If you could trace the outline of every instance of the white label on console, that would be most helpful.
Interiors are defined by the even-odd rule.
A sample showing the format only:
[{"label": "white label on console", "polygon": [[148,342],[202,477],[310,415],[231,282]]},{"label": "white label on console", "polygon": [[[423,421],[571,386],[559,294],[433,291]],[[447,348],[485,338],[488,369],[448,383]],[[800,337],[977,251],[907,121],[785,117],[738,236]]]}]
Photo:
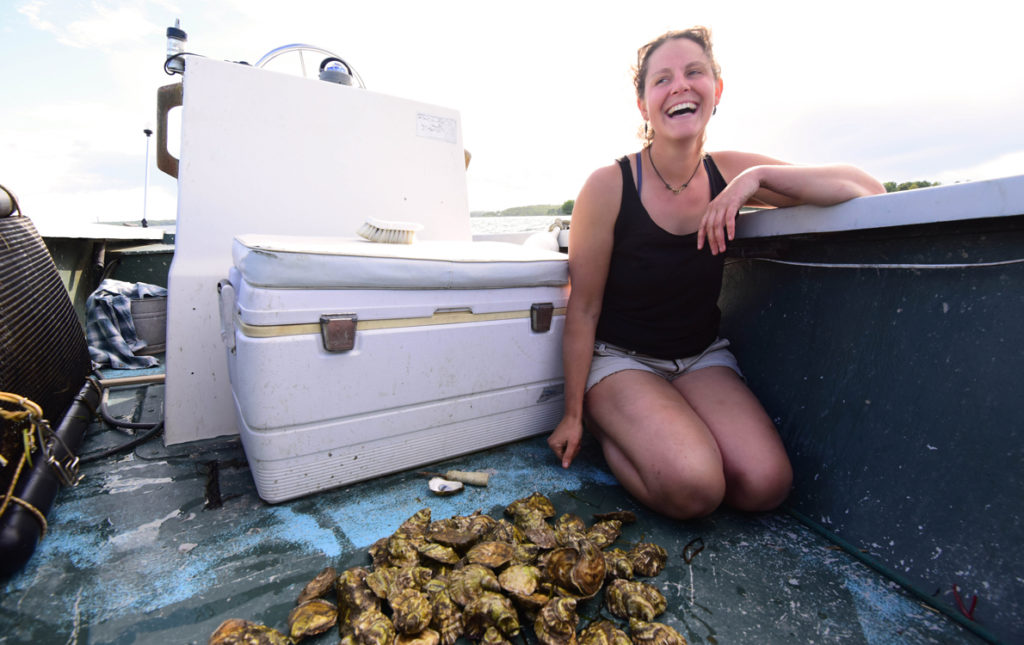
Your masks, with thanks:
[{"label": "white label on console", "polygon": [[457,140],[457,124],[454,118],[445,117],[419,112],[417,115],[417,136],[436,139],[455,144]]}]

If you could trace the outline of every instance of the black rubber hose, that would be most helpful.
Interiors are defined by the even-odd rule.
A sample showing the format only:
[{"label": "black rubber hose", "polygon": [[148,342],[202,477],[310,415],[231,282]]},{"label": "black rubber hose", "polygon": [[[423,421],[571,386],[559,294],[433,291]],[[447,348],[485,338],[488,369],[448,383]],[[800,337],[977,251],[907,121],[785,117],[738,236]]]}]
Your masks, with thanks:
[{"label": "black rubber hose", "polygon": [[[12,501],[0,520],[0,577],[6,577],[20,570],[30,558],[43,534],[43,526],[33,513],[19,504]],[[77,454],[83,442],[86,429],[91,421],[101,394],[95,383],[88,381],[74,400],[55,431],[60,440],[55,442],[53,448],[53,457],[62,462],[71,454]],[[34,460],[33,466],[20,480],[13,494],[38,509],[44,517],[48,514],[61,483],[56,473],[42,458]]]},{"label": "black rubber hose", "polygon": [[144,423],[138,422],[131,422],[115,418],[109,412],[107,408],[107,394],[108,390],[104,389],[99,409],[100,417],[110,426],[129,429],[141,429],[146,430],[151,429],[156,425],[162,425],[162,422],[155,423],[151,422]]},{"label": "black rubber hose", "polygon": [[144,427],[149,429],[147,431],[126,442],[97,453],[94,453],[80,457],[80,462],[84,464],[94,462],[126,451],[136,447],[158,436],[163,429],[163,422],[162,420],[154,424],[133,424],[137,427]]}]

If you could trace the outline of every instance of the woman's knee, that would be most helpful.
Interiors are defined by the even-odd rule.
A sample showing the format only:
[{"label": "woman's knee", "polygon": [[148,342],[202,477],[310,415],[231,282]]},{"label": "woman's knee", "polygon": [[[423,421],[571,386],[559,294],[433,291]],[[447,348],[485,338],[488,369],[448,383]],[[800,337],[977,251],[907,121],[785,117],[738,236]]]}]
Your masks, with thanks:
[{"label": "woman's knee", "polygon": [[726,502],[732,507],[740,511],[759,512],[775,509],[785,500],[791,490],[793,477],[791,466],[788,460],[783,459],[776,462],[768,462],[742,472],[730,474],[727,480]]},{"label": "woman's knee", "polygon": [[656,488],[651,491],[653,502],[663,514],[676,519],[688,519],[701,517],[711,514],[723,503],[727,489],[724,474],[720,468],[704,467],[706,468],[691,468],[675,473],[670,478],[664,478]]}]

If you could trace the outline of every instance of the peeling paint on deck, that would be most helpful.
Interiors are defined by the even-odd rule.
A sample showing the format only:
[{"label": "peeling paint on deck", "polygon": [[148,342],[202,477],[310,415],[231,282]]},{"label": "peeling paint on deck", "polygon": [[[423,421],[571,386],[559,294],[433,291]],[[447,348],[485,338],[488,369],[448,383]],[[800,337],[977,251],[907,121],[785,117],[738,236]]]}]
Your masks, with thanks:
[{"label": "peeling paint on deck", "polygon": [[[259,500],[237,443],[193,453],[148,446],[133,457],[88,467],[83,485],[63,491],[52,514],[51,531],[23,572],[4,583],[0,609],[0,645],[25,642],[130,643],[203,643],[222,620],[235,616],[282,627],[301,587],[325,566],[345,567],[368,562],[365,548],[426,506],[435,520],[480,511],[499,518],[507,503],[538,490],[551,498],[558,512],[571,512],[587,519],[595,512],[623,509],[636,511],[640,521],[624,529],[620,542],[654,541],[669,551],[669,566],[653,583],[666,595],[670,609],[659,619],[677,628],[691,643],[778,642],[886,643],[965,642],[973,639],[943,617],[926,611],[849,556],[830,549],[821,539],[785,515],[742,516],[723,511],[701,520],[682,523],[655,516],[638,506],[611,477],[596,448],[587,446],[569,470],[560,469],[542,437],[456,459],[431,469],[487,470],[493,473],[487,488],[469,487],[454,497],[434,497],[415,471],[388,476],[273,506]],[[218,460],[222,506],[206,509],[204,462]],[[689,543],[700,537],[705,547],[687,563],[682,556]],[[595,600],[580,605],[581,616],[596,616],[603,610]],[[336,642],[336,633],[308,641],[317,645]],[[133,486],[130,478],[162,484]]]}]

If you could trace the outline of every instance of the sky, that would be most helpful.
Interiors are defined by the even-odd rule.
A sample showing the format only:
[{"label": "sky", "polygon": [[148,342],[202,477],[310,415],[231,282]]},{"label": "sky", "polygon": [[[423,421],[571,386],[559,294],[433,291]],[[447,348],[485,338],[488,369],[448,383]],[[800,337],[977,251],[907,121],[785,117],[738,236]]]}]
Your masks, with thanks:
[{"label": "sky", "polygon": [[859,0],[855,2],[618,1],[366,0],[3,0],[0,7],[0,182],[17,194],[24,212],[39,224],[174,219],[177,183],[155,168],[155,143],[143,131],[155,126],[156,88],[181,80],[163,73],[167,29],[177,18],[188,35],[187,51],[225,60],[254,62],[277,46],[299,42],[329,49],[351,63],[370,90],[459,110],[465,147],[474,155],[466,176],[470,211],[495,210],[530,204],[559,204],[574,197],[591,171],[641,146],[636,132],[641,125],[631,78],[637,48],[668,30],[700,24],[710,26],[725,85],[722,101],[708,128],[706,150],[748,150],[795,163],[847,162],[860,166],[883,181],[970,181],[1024,174],[1024,78],[1019,37],[1022,10],[1005,1],[935,2]]}]

